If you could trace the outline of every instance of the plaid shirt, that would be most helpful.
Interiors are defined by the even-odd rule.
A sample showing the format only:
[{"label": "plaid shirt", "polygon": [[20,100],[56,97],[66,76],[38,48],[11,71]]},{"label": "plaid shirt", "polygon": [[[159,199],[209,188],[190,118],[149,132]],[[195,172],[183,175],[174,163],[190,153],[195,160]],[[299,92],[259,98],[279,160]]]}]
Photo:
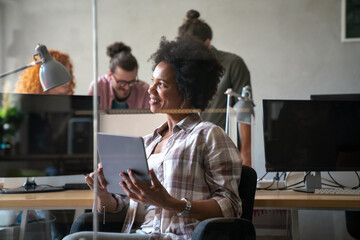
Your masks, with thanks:
[{"label": "plaid shirt", "polygon": [[[221,128],[209,122],[205,122],[201,120],[198,114],[191,114],[176,125],[173,130],[173,134],[167,142],[165,149],[164,159],[155,171],[159,180],[163,185],[171,196],[177,199],[185,197],[192,201],[208,199],[212,199],[216,200],[220,207],[224,217],[239,217],[242,211],[241,202],[238,193],[238,186],[240,181],[241,167],[241,160],[240,155],[236,147],[232,141]],[[192,232],[199,221],[191,218],[179,218],[176,213],[156,207],[153,229],[151,235],[151,239],[191,239]],[[165,122],[160,128],[156,129],[154,133],[144,137],[147,156],[150,156],[156,145],[161,139],[160,133],[169,126]],[[131,200],[123,227],[122,232],[129,233],[132,227],[139,204]],[[117,196],[119,203],[118,211],[122,209],[126,201]]]}]

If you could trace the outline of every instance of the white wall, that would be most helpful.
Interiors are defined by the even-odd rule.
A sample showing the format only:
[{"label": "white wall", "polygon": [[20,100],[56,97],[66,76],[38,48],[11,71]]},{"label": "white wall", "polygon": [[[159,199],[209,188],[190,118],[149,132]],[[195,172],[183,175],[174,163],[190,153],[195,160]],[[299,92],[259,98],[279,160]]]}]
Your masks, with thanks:
[{"label": "white wall", "polygon": [[[98,0],[99,76],[106,72],[109,60],[105,53],[106,46],[116,41],[123,41],[131,46],[140,64],[139,78],[149,82],[151,78],[151,63],[147,61],[158,45],[161,36],[166,36],[169,40],[174,38],[187,10],[192,8],[200,11],[201,15],[213,29],[214,35],[213,44],[219,49],[233,52],[244,58],[251,72],[254,97],[256,106],[254,164],[259,176],[265,174],[262,126],[262,99],[274,98],[287,99],[309,99],[310,94],[331,93],[360,93],[360,42],[341,43],[341,18],[341,0],[221,0]],[[85,94],[92,79],[92,12],[90,0],[0,0],[1,13],[0,32],[0,70],[8,71],[25,64],[31,57],[38,42],[44,44],[49,48],[61,50],[70,54],[74,64],[77,83],[76,94]],[[15,83],[18,74],[6,79]]]},{"label": "white wall", "polygon": [[[152,64],[147,61],[157,47],[161,36],[173,39],[176,35],[178,27],[185,17],[186,11],[192,8],[197,9],[212,28],[214,33],[213,43],[217,48],[236,53],[244,58],[250,70],[256,107],[254,159],[255,167],[260,176],[265,172],[262,127],[262,99],[271,98],[308,99],[311,93],[360,93],[360,42],[344,43],[340,41],[341,5],[340,0],[256,0],[185,0],[181,1],[169,0],[100,0],[98,4],[98,30],[99,76],[106,72],[109,60],[105,53],[107,46],[115,41],[123,41],[131,46],[140,64],[139,78],[150,82]],[[8,71],[27,63],[31,58],[37,43],[45,44],[49,48],[55,48],[70,54],[74,64],[77,83],[76,94],[85,94],[92,79],[92,8],[90,0],[46,0],[0,0],[1,6],[0,19],[6,19],[2,23],[1,42],[3,46],[3,54],[0,59],[4,71]],[[6,79],[15,82],[19,74],[16,74]]]},{"label": "white wall", "polygon": [[125,135],[134,136],[144,136],[153,133],[155,129],[162,125],[167,119],[165,114],[160,114],[145,113],[141,114],[100,114],[99,119],[99,131],[105,133]]}]

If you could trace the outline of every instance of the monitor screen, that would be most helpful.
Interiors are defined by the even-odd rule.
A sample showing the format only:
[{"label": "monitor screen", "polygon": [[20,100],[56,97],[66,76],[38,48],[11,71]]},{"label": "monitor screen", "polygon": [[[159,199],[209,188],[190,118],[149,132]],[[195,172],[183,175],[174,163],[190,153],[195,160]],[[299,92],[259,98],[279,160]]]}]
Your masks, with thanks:
[{"label": "monitor screen", "polygon": [[313,100],[317,100],[342,101],[352,101],[356,100],[359,101],[360,99],[360,94],[312,94],[311,96],[310,94],[310,99]]},{"label": "monitor screen", "polygon": [[86,174],[92,171],[93,167],[93,126],[92,103],[92,96],[49,95],[0,93],[0,177],[26,177]]},{"label": "monitor screen", "polygon": [[306,100],[263,100],[263,117],[264,139],[266,171],[271,172],[294,171],[360,171],[360,101],[328,101]]}]

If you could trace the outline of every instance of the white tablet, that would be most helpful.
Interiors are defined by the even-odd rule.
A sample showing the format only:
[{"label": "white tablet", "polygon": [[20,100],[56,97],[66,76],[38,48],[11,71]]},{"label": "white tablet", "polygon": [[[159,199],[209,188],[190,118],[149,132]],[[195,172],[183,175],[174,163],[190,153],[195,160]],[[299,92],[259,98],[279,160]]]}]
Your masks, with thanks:
[{"label": "white tablet", "polygon": [[142,137],[138,137],[103,133],[99,132],[98,135],[98,155],[103,167],[104,176],[107,182],[107,192],[126,195],[119,183],[123,180],[119,175],[122,172],[127,173],[128,168],[134,172],[136,177],[147,184],[151,184],[143,139]]}]

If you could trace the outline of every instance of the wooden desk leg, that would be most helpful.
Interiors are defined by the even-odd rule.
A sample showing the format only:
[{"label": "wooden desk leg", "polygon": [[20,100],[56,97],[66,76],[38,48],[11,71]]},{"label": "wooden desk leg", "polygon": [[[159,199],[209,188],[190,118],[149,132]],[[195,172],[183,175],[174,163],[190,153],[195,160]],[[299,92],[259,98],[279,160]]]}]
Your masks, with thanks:
[{"label": "wooden desk leg", "polygon": [[24,236],[26,228],[27,219],[28,215],[28,210],[22,210],[22,215],[20,227],[19,236],[19,240],[24,240]]},{"label": "wooden desk leg", "polygon": [[291,212],[291,221],[292,235],[292,239],[294,240],[298,240],[300,239],[299,234],[299,227],[298,214],[298,210],[296,209],[292,209]]},{"label": "wooden desk leg", "polygon": [[[45,210],[45,218],[44,222],[45,226],[45,234],[47,235],[45,235],[47,239],[51,239],[51,227],[52,215],[51,215],[49,210]],[[56,222],[56,219],[55,220]]]}]

